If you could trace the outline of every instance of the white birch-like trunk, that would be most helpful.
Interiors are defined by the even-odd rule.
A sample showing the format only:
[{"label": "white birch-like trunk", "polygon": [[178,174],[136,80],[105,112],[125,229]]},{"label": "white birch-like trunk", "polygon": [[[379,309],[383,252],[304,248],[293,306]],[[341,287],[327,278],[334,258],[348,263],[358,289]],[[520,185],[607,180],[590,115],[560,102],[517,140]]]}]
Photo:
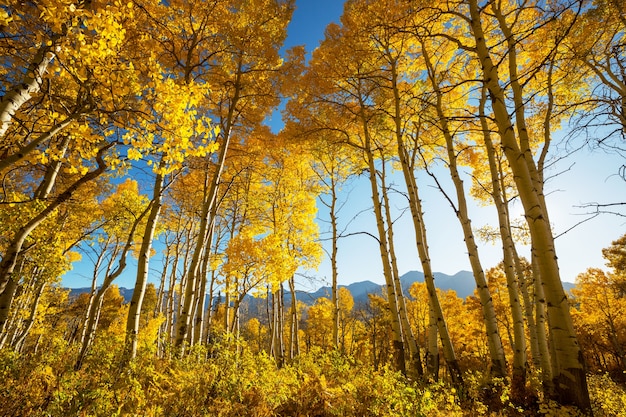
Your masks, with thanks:
[{"label": "white birch-like trunk", "polygon": [[[151,203],[150,212],[147,218],[144,234],[142,238],[142,243],[138,255],[138,264],[136,280],[132,298],[130,302],[126,330],[125,348],[127,356],[124,359],[130,360],[135,358],[137,353],[137,345],[140,321],[141,309],[148,279],[150,253],[156,230],[162,205],[163,186],[164,182],[164,176],[161,172],[157,172],[154,185],[153,196]],[[163,158],[158,167],[163,168]]]},{"label": "white birch-like trunk", "polygon": [[[591,410],[583,357],[574,329],[569,310],[569,302],[561,284],[554,241],[543,196],[542,186],[527,141],[527,133],[523,124],[523,105],[519,109],[516,103],[515,115],[520,142],[515,138],[515,130],[509,116],[505,101],[505,94],[501,86],[497,68],[493,63],[485,38],[481,22],[480,10],[477,0],[468,0],[471,28],[476,44],[475,50],[482,67],[484,81],[489,91],[496,124],[499,130],[504,151],[512,170],[531,235],[533,249],[547,302],[549,325],[553,335],[555,357],[553,363],[557,365],[557,371],[554,376],[555,389],[560,403],[574,405],[585,411]],[[515,102],[521,99],[521,87],[512,72],[511,84],[514,92]],[[518,65],[514,58],[515,47],[509,49],[509,68]]]}]

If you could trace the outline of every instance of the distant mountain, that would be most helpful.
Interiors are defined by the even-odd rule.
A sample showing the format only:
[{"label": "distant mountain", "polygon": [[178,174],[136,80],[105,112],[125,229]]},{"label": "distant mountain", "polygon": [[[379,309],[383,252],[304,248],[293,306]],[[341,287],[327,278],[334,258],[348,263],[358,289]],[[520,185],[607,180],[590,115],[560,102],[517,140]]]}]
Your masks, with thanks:
[{"label": "distant mountain", "polygon": [[[470,271],[460,271],[453,275],[448,275],[444,273],[434,272],[435,284],[440,290],[454,290],[459,298],[465,298],[473,294],[475,287],[475,283],[473,275]],[[347,288],[351,293],[356,304],[367,302],[368,294],[382,294],[384,290],[384,286],[375,283],[371,281],[364,281],[338,286]],[[296,295],[297,299],[307,305],[312,305],[321,297],[331,298],[331,286],[325,286],[313,292],[296,291]],[[424,274],[420,271],[409,271],[400,277],[403,293],[408,296],[408,291],[412,284],[416,282],[424,282]],[[130,302],[134,290],[122,287],[118,289],[124,298],[125,303]],[[70,297],[74,298],[83,293],[89,293],[91,289],[88,287],[70,289]],[[567,282],[563,282],[563,287],[566,292],[570,293],[575,284]],[[249,298],[248,302],[250,306],[260,303],[265,303],[260,299]],[[288,303],[290,298],[287,291],[285,297]]]},{"label": "distant mountain", "polygon": [[575,286],[575,284],[570,282],[562,282],[563,287],[566,293],[570,294],[571,296],[571,291]]},{"label": "distant mountain", "polygon": [[[71,300],[79,296],[84,293],[90,293],[92,287],[82,287],[80,288],[71,288],[69,296]],[[128,303],[131,301],[134,289],[130,289],[122,287],[119,288],[120,295],[122,295],[124,299],[124,303]]]},{"label": "distant mountain", "polygon": [[[476,284],[472,272],[468,271],[460,271],[451,276],[444,273],[434,272],[434,278],[436,287],[442,290],[454,290],[459,298],[465,298],[473,294]],[[410,271],[400,277],[404,294],[408,294],[408,290],[413,283],[417,282],[424,283],[424,274],[420,271]]]},{"label": "distant mountain", "polygon": [[[347,288],[352,295],[355,302],[356,303],[363,301],[367,301],[368,294],[380,294],[382,290],[382,286],[371,281],[363,281],[350,284],[347,286],[343,285],[339,285],[340,288]],[[307,305],[313,305],[317,299],[323,297],[330,298],[332,293],[332,288],[329,286],[324,286],[314,292],[296,291],[296,295],[299,300]]]}]

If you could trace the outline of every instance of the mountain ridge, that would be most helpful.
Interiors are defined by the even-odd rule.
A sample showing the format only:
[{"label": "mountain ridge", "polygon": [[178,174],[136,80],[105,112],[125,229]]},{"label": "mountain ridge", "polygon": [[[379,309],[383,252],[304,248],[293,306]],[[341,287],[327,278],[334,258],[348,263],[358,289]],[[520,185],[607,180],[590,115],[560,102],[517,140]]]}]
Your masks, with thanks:
[{"label": "mountain ridge", "polygon": [[[435,286],[441,290],[454,290],[460,298],[464,299],[473,294],[475,287],[475,283],[473,275],[470,271],[462,270],[452,275],[438,272],[434,272]],[[381,294],[385,286],[371,281],[367,280],[352,283],[345,285],[341,284],[339,287],[347,288],[352,294],[355,303],[367,302],[368,294]],[[301,290],[296,290],[296,295],[299,301],[307,305],[313,305],[317,299],[324,297],[331,298],[331,286],[324,286],[314,291],[310,292]],[[400,277],[403,292],[405,296],[409,296],[408,290],[413,283],[418,282],[424,282],[424,274],[420,271],[408,271]],[[76,297],[79,295],[90,291],[91,287],[84,287],[82,288],[70,288],[70,297]],[[120,293],[124,298],[125,302],[128,303],[132,297],[133,289],[120,287]],[[563,282],[563,286],[566,292],[569,292],[575,285],[568,282]],[[288,299],[287,293],[285,298]],[[254,297],[249,296],[250,299]]]}]

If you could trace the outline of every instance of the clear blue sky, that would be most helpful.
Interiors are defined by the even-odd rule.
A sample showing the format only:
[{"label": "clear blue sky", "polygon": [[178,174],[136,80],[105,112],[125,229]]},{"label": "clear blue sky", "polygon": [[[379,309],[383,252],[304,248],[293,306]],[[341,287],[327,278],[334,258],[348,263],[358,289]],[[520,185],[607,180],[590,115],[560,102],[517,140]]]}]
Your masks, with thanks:
[{"label": "clear blue sky", "polygon": [[[623,156],[584,150],[558,164],[552,173],[568,170],[547,183],[548,204],[555,234],[559,234],[583,219],[584,211],[574,206],[592,202],[606,203],[625,200],[626,183],[616,175],[618,168],[625,162]],[[459,224],[448,204],[433,186],[433,182],[423,174],[418,173],[424,205],[433,270],[450,274],[470,269]],[[582,225],[557,240],[557,251],[563,280],[573,282],[577,274],[591,267],[604,267],[601,250],[626,232],[626,218],[604,215]],[[343,2],[336,0],[298,0],[284,48],[305,44],[309,53],[318,46],[328,22],[338,22],[343,9]],[[367,280],[383,283],[382,268],[376,242],[371,237],[353,236],[341,240],[339,247],[339,271],[341,284]],[[376,231],[371,208],[370,189],[365,177],[354,181],[346,189],[344,196],[348,201],[339,220],[345,225],[350,222],[347,232]],[[410,217],[406,214],[395,223],[396,246],[400,273],[421,269],[416,252]],[[325,261],[317,271],[308,271],[306,275],[315,275],[313,283],[300,279],[301,288],[312,289],[327,284],[331,278],[329,262]],[[89,267],[78,267],[64,276],[63,286],[89,286]],[[479,247],[484,269],[494,266],[502,259],[500,246],[486,244]],[[495,209],[473,206],[471,212],[474,228],[489,223],[495,226]],[[129,272],[118,280],[118,286],[132,287],[134,283],[135,263],[133,259],[128,267]],[[156,257],[151,260],[151,276],[156,279],[162,262]],[[522,254],[527,256],[527,248],[521,248]],[[399,198],[396,205],[402,207],[403,202]],[[399,175],[395,183],[403,184]],[[513,210],[521,212],[519,203]],[[355,220],[351,221],[356,214],[362,212]],[[320,212],[322,218],[326,213]]]}]

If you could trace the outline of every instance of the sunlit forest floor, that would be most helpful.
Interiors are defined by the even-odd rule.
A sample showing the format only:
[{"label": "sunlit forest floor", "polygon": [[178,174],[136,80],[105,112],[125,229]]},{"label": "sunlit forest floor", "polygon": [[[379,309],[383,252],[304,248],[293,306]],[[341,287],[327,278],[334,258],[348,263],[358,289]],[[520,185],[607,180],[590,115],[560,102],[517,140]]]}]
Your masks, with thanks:
[{"label": "sunlit forest floor", "polygon": [[[156,359],[152,352],[144,351],[130,365],[120,360],[120,347],[113,338],[107,343],[97,343],[81,371],[74,371],[72,359],[77,352],[60,344],[26,357],[4,350],[0,352],[0,415],[7,416],[316,416],[528,416],[536,415],[575,416],[577,412],[542,398],[540,394],[529,395],[526,404],[511,404],[507,382],[498,380],[487,383],[482,375],[475,373],[465,375],[466,385],[465,392],[460,392],[443,382],[425,382],[413,381],[385,367],[377,370],[334,352],[315,351],[301,355],[279,369],[267,355],[254,353],[244,346],[221,346],[209,351],[203,348],[192,351],[182,359]],[[626,416],[626,388],[606,375],[591,375],[588,380],[595,416]],[[538,381],[531,378],[528,392],[541,392]]]}]

